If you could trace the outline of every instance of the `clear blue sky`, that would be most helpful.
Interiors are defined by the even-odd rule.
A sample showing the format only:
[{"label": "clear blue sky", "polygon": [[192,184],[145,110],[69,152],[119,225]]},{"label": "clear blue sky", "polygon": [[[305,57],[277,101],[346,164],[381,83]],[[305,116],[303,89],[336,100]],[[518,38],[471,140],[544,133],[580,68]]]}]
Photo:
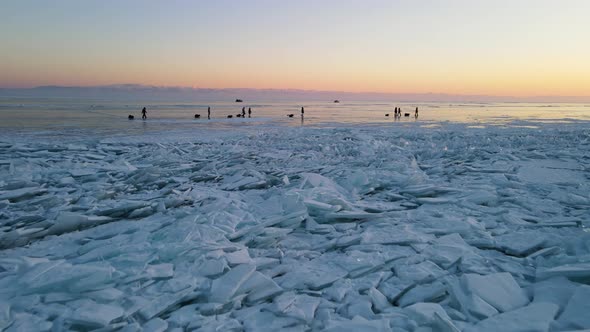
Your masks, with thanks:
[{"label": "clear blue sky", "polygon": [[590,18],[590,0],[555,1],[549,0],[455,0],[445,1],[327,0],[273,1],[269,0],[169,1],[92,1],[56,0],[52,1],[4,0],[0,14],[1,75],[0,87],[24,87],[49,84],[66,85],[92,85],[130,83],[172,86],[282,88],[360,91],[530,95],[590,95]]}]

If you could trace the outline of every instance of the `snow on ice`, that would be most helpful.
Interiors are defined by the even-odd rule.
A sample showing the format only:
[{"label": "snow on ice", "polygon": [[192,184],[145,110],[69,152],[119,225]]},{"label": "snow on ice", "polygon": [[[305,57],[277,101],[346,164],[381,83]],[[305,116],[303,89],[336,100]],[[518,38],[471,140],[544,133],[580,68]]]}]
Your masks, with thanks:
[{"label": "snow on ice", "polygon": [[151,136],[78,137],[74,144],[63,137],[51,140],[2,136],[0,149],[0,331],[112,330],[288,331],[551,331],[589,329],[590,267],[590,170],[590,132],[584,123],[559,125],[539,124],[536,129],[511,127],[470,128],[452,124],[430,129],[417,126],[253,129],[224,134],[175,132]]}]

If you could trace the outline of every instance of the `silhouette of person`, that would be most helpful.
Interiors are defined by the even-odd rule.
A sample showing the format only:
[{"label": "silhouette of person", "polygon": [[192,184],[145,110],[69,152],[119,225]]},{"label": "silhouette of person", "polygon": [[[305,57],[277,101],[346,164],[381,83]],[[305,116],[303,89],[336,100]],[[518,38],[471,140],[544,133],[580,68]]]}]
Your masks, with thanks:
[{"label": "silhouette of person", "polygon": [[242,117],[245,117],[245,107],[243,107],[242,110]]},{"label": "silhouette of person", "polygon": [[415,112],[415,116],[417,119],[418,115],[418,107],[416,107]]},{"label": "silhouette of person", "polygon": [[251,117],[251,113],[252,113],[250,106],[248,109],[248,117]]},{"label": "silhouette of person", "polygon": [[208,119],[210,119],[210,116],[211,112],[210,107],[208,107]]},{"label": "silhouette of person", "polygon": [[397,117],[397,114],[398,110],[396,106],[394,112],[394,117]]},{"label": "silhouette of person", "polygon": [[147,119],[147,112],[145,107],[143,107],[142,112],[142,119],[145,119],[143,120]]},{"label": "silhouette of person", "polygon": [[301,107],[301,117],[304,117],[304,107]]}]

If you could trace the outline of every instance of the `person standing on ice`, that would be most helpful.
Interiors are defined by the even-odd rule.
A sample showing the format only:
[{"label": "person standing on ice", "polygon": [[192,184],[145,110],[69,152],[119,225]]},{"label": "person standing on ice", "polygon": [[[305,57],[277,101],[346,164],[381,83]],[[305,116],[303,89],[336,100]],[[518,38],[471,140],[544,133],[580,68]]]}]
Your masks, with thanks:
[{"label": "person standing on ice", "polygon": [[210,107],[208,107],[208,119],[210,119],[210,116],[211,112]]},{"label": "person standing on ice", "polygon": [[142,112],[142,118],[143,120],[147,119],[147,114],[146,107],[143,107]]},{"label": "person standing on ice", "polygon": [[243,107],[242,110],[242,117],[245,117],[245,107]]},{"label": "person standing on ice", "polygon": [[418,118],[418,107],[416,107],[415,112],[415,118]]},{"label": "person standing on ice", "polygon": [[251,117],[251,113],[252,113],[250,106],[248,109],[248,117]]},{"label": "person standing on ice", "polygon": [[304,107],[301,107],[301,116],[303,119],[304,115]]}]

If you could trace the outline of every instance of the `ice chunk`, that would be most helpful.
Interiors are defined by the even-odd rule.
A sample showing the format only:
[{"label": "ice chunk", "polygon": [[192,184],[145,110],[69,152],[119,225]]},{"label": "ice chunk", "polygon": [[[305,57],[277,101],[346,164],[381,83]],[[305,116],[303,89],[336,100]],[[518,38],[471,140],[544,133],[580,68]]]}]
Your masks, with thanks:
[{"label": "ice chunk", "polygon": [[267,227],[287,222],[291,223],[292,222],[298,223],[304,220],[306,216],[306,212],[304,210],[300,210],[289,214],[280,216],[274,216],[265,220],[254,226],[250,227],[244,227],[227,237],[231,240],[235,240],[247,234],[252,235],[257,234],[261,232]]},{"label": "ice chunk", "polygon": [[80,144],[68,144],[67,147],[68,150],[71,151],[88,151],[88,150],[87,146]]},{"label": "ice chunk", "polygon": [[309,288],[313,290],[321,289],[346,276],[348,272],[338,264],[320,259],[317,259],[310,262],[293,266],[293,269],[280,278],[279,284],[284,288],[289,289],[302,289]]},{"label": "ice chunk", "polygon": [[352,294],[346,298],[348,303],[347,312],[347,317],[352,318],[357,317],[355,316],[360,316],[367,319],[373,319],[375,315],[372,309],[372,302],[370,297],[362,295]]},{"label": "ice chunk", "polygon": [[574,163],[555,160],[537,160],[531,161],[521,162],[521,167],[518,171],[519,178],[525,181],[537,184],[568,184],[575,185],[584,182],[584,178],[581,172],[579,172],[575,169],[576,164]]},{"label": "ice chunk", "polygon": [[299,319],[309,323],[314,319],[315,312],[320,302],[320,298],[306,295],[296,294],[293,292],[288,292],[280,295],[273,300],[274,308],[278,314]]},{"label": "ice chunk", "polygon": [[462,276],[460,280],[452,280],[449,284],[449,290],[454,300],[466,315],[472,317],[476,320],[493,316],[500,312],[510,311],[527,304],[529,300],[525,293],[515,281],[509,273],[497,273],[484,276],[473,274],[466,274]]},{"label": "ice chunk", "polygon": [[31,227],[33,228],[25,228],[27,229],[20,228],[16,229],[17,234],[21,236],[25,237],[30,235],[41,231],[45,229],[43,228],[37,228]]},{"label": "ice chunk", "polygon": [[113,218],[117,218],[126,216],[135,210],[145,207],[146,203],[142,202],[128,201],[123,203],[116,207],[106,208],[96,211],[96,214],[100,216],[108,216]]},{"label": "ice chunk", "polygon": [[405,226],[387,227],[370,227],[363,233],[361,242],[364,244],[401,244],[424,243],[434,238],[433,236],[413,231],[410,226],[404,225]]},{"label": "ice chunk", "polygon": [[[107,288],[103,289],[87,293],[85,294],[89,297],[100,302],[108,302],[117,300],[123,297],[124,296],[123,292],[115,288]],[[45,300],[46,302],[47,300],[47,296]]]},{"label": "ice chunk", "polygon": [[563,250],[559,247],[555,246],[551,247],[550,247],[538,250],[531,254],[527,256],[527,259],[532,260],[538,257],[544,257],[557,254],[558,253]]},{"label": "ice chunk", "polygon": [[405,311],[408,312],[409,316],[417,322],[419,326],[429,326],[438,331],[460,331],[452,323],[452,321],[444,309],[438,303],[417,303],[405,308]]},{"label": "ice chunk", "polygon": [[9,332],[32,331],[51,331],[53,324],[45,319],[36,315],[32,315],[27,313],[20,313],[17,316],[16,314],[14,318],[9,324],[9,326],[1,326],[4,332]]},{"label": "ice chunk", "polygon": [[7,200],[11,202],[15,202],[29,198],[46,193],[48,189],[37,187],[32,188],[28,187],[29,188],[23,188],[9,191],[5,192],[0,192],[0,201]]},{"label": "ice chunk", "polygon": [[429,260],[445,268],[448,268],[456,263],[465,255],[473,251],[473,248],[467,244],[459,234],[454,233],[454,234],[445,235],[435,240],[433,244],[424,250],[423,254],[429,258]]},{"label": "ice chunk", "polygon": [[328,222],[348,221],[353,220],[372,219],[379,215],[374,213],[370,213],[362,211],[342,211],[324,214],[324,220]]},{"label": "ice chunk", "polygon": [[420,198],[416,198],[416,202],[420,203],[421,204],[447,204],[454,201],[454,198],[450,197],[422,197]]},{"label": "ice chunk", "polygon": [[405,293],[400,298],[397,302],[400,306],[404,307],[415,303],[422,302],[437,302],[434,300],[444,297],[446,293],[446,286],[440,282],[436,282],[432,284],[422,285],[418,285],[412,288]]},{"label": "ice chunk", "polygon": [[148,206],[149,207],[145,207],[137,209],[131,212],[128,216],[128,218],[132,219],[139,218],[143,218],[151,215],[154,213],[154,209],[153,208]]},{"label": "ice chunk", "polygon": [[174,276],[174,265],[169,263],[164,263],[162,264],[152,265],[148,265],[145,272],[147,277],[151,279],[155,279],[168,278]]},{"label": "ice chunk", "polygon": [[522,231],[520,232],[512,232],[495,238],[497,244],[500,249],[511,255],[515,255],[521,257],[529,255],[539,249],[541,249],[546,241],[546,238],[543,233],[535,231]]},{"label": "ice chunk", "polygon": [[313,215],[317,215],[313,213],[313,211],[320,212],[334,212],[340,210],[342,207],[338,205],[333,205],[321,202],[316,201],[311,199],[307,199],[303,201],[307,208],[311,210]]},{"label": "ice chunk", "polygon": [[228,317],[228,315],[217,315],[215,316],[207,317],[197,320],[193,320],[193,322],[187,326],[187,330],[194,331],[210,332],[229,331],[243,331],[244,329],[242,325],[238,320]]},{"label": "ice chunk", "polygon": [[74,213],[66,212],[61,212],[58,216],[53,226],[48,229],[48,234],[52,235],[53,234],[57,235],[76,230],[82,228],[84,224],[88,223],[88,217],[84,215]]},{"label": "ice chunk", "polygon": [[396,251],[384,252],[366,252],[357,250],[349,249],[345,255],[326,254],[322,256],[320,260],[331,260],[344,269],[349,271],[348,277],[355,278],[377,270],[380,270],[383,265],[402,256],[405,253]]},{"label": "ice chunk", "polygon": [[293,329],[299,326],[304,327],[301,320],[296,318],[290,317],[278,316],[271,312],[267,311],[261,311],[258,307],[257,310],[248,312],[249,315],[241,320],[244,326],[244,331],[285,331],[289,328]]},{"label": "ice chunk", "polygon": [[142,331],[141,326],[136,322],[128,324],[127,324],[120,329],[119,332],[138,332]]},{"label": "ice chunk", "polygon": [[10,320],[10,305],[3,301],[1,302],[0,303],[0,327],[7,327]]},{"label": "ice chunk", "polygon": [[560,307],[560,311],[564,309],[576,289],[579,285],[571,281],[564,277],[555,277],[533,284],[534,294],[533,302],[543,302],[554,303]]},{"label": "ice chunk", "polygon": [[66,212],[61,212],[57,217],[54,224],[47,230],[47,235],[60,235],[66,233],[75,231],[109,222],[113,219],[106,217],[88,216],[76,213]]},{"label": "ice chunk", "polygon": [[344,188],[340,186],[330,179],[319,174],[315,173],[301,173],[300,175],[304,181],[300,187],[324,187],[338,191],[343,192],[347,192]]},{"label": "ice chunk", "polygon": [[501,312],[509,311],[527,304],[529,300],[525,293],[515,281],[511,274],[507,273],[498,273],[484,276],[474,274],[464,274],[463,279],[465,287]]},{"label": "ice chunk", "polygon": [[271,297],[281,292],[282,288],[277,285],[271,278],[259,272],[255,271],[252,275],[246,282],[242,284],[240,288],[235,294],[249,293],[246,298],[246,301],[251,303],[266,299]]},{"label": "ice chunk", "polygon": [[104,327],[108,325],[115,320],[123,317],[124,311],[121,307],[110,304],[101,304],[90,301],[84,301],[72,314],[72,316],[68,318],[73,324],[86,326],[91,328]]},{"label": "ice chunk", "polygon": [[202,264],[198,266],[198,268],[196,272],[200,275],[205,276],[213,276],[222,274],[225,270],[229,268],[225,259],[206,259]]},{"label": "ice chunk", "polygon": [[437,265],[432,262],[427,260],[428,261],[421,262],[417,264],[410,265],[406,263],[397,265],[395,267],[395,272],[401,279],[414,281],[415,282],[421,282],[430,281],[438,278],[447,273]]},{"label": "ice chunk", "polygon": [[577,288],[560,317],[558,318],[557,325],[560,330],[588,329],[590,326],[590,315],[588,314],[590,311],[590,286],[586,285],[582,285]]},{"label": "ice chunk", "polygon": [[400,190],[400,193],[405,193],[411,195],[415,197],[432,197],[443,194],[453,192],[457,192],[458,190],[454,188],[426,184],[424,185],[416,185],[406,186],[404,189]]},{"label": "ice chunk", "polygon": [[243,249],[225,254],[225,257],[229,265],[232,266],[242,264],[251,264],[252,260],[249,254],[247,249]]},{"label": "ice chunk", "polygon": [[368,320],[360,316],[356,316],[351,320],[329,320],[326,327],[323,332],[355,332],[359,331],[368,332],[382,332],[391,331],[388,320],[384,319]]},{"label": "ice chunk", "polygon": [[344,299],[345,295],[353,289],[352,284],[349,279],[340,279],[327,288],[323,289],[324,297],[325,298],[332,300],[336,302],[340,302]]},{"label": "ice chunk", "polygon": [[540,303],[533,303],[527,306],[486,319],[464,330],[466,332],[486,332],[509,331],[519,332],[542,331],[548,331],[551,324],[558,310],[558,306],[551,303],[538,302]]},{"label": "ice chunk", "polygon": [[280,262],[280,260],[276,258],[266,257],[257,257],[253,258],[253,263],[257,266],[257,270],[259,270],[269,268],[278,265]]},{"label": "ice chunk", "polygon": [[58,292],[56,293],[51,293],[46,295],[43,300],[44,303],[67,302],[74,300],[78,297],[77,296],[76,294]]},{"label": "ice chunk", "polygon": [[397,277],[393,277],[386,280],[380,284],[377,288],[381,293],[385,295],[390,302],[394,302],[398,300],[401,295],[402,295],[410,288],[416,284],[412,281],[406,280],[402,280]]},{"label": "ice chunk", "polygon": [[[44,279],[48,279],[47,275],[55,276],[61,274],[58,272],[56,273],[55,271],[59,271],[62,265],[68,267],[72,266],[64,261],[66,260],[55,260],[53,261],[44,261],[36,263],[25,272],[23,273],[19,279],[19,283],[24,284],[30,287],[34,288],[35,286],[42,287],[46,285],[48,282]],[[64,279],[59,278],[60,281]]]},{"label": "ice chunk", "polygon": [[41,231],[37,231],[31,234],[27,235],[23,235],[23,233],[29,233],[18,229],[10,232],[0,232],[0,249],[4,249],[21,246],[28,244],[33,239],[39,236],[42,236],[45,232]]},{"label": "ice chunk", "polygon": [[179,328],[186,328],[191,322],[195,320],[195,317],[199,317],[199,314],[197,310],[201,304],[194,303],[196,304],[190,304],[183,306],[177,310],[173,311],[170,315],[166,320],[171,327],[173,326]]},{"label": "ice chunk", "polygon": [[88,176],[96,174],[96,170],[92,169],[74,169],[70,171],[70,174],[74,177],[81,177]]},{"label": "ice chunk", "polygon": [[573,264],[567,264],[551,268],[537,268],[536,273],[537,280],[541,280],[557,276],[563,276],[573,280],[588,281],[590,280],[590,263],[577,263]]},{"label": "ice chunk", "polygon": [[173,307],[179,303],[185,300],[184,296],[187,296],[192,293],[192,289],[186,289],[176,293],[165,293],[152,300],[147,303],[147,305],[140,309],[139,313],[144,319],[148,320],[160,314]]},{"label": "ice chunk", "polygon": [[[63,274],[67,276],[73,280],[67,286],[70,291],[74,292],[91,291],[110,287],[113,282],[113,274],[115,270],[113,267],[107,264],[103,265],[97,265],[86,264],[82,265],[76,265],[72,267],[70,271],[63,271]],[[61,276],[61,278],[65,278],[65,276]]]},{"label": "ice chunk", "polygon": [[241,285],[249,279],[256,269],[256,266],[252,264],[243,264],[235,267],[225,274],[212,282],[211,293],[209,299],[214,302],[223,303],[229,302]]},{"label": "ice chunk", "polygon": [[167,322],[160,318],[154,318],[142,326],[142,331],[149,332],[164,332],[168,328],[168,324]]},{"label": "ice chunk", "polygon": [[371,299],[372,304],[374,309],[375,309],[379,312],[381,312],[390,307],[391,307],[391,305],[387,299],[380,291],[373,287],[371,289],[370,287],[368,294]]}]

